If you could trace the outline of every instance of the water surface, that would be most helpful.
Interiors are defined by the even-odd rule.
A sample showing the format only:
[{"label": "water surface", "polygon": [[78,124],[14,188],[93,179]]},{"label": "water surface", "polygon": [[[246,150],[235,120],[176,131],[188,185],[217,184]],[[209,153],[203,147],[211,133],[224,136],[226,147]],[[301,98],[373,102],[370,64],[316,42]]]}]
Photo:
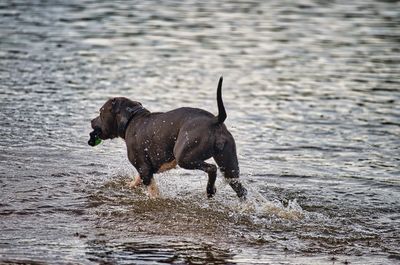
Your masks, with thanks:
[{"label": "water surface", "polygon": [[[344,264],[397,264],[400,259],[400,110],[399,106],[400,94],[400,5],[398,1],[231,1],[141,1],[121,2],[99,1],[7,1],[0,2],[0,263],[163,264]],[[124,96],[140,102],[151,111],[164,111],[183,106],[201,107],[217,114],[215,95],[219,75],[224,75],[223,96],[228,115],[226,124],[236,139],[243,181],[249,189],[249,201],[241,204],[220,176],[217,182],[217,195],[210,201],[205,196],[206,174],[179,169],[155,176],[163,197],[150,201],[143,190],[132,191],[126,188],[125,182],[137,174],[126,158],[126,149],[122,140],[107,141],[93,149],[87,145],[90,121],[109,97]]]}]

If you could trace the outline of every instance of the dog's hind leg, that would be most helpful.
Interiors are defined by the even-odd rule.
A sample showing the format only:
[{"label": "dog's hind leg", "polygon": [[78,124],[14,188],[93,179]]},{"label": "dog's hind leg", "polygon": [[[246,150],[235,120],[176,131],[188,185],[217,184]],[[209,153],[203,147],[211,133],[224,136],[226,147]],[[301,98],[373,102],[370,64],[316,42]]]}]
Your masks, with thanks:
[{"label": "dog's hind leg", "polygon": [[177,154],[177,158],[176,159],[178,164],[181,168],[193,170],[201,170],[207,173],[208,174],[208,178],[207,189],[206,188],[208,198],[210,198],[216,193],[215,184],[217,173],[217,168],[215,165],[207,163],[203,161],[193,161],[193,158],[197,158],[199,156],[197,156],[192,152],[181,152]]},{"label": "dog's hind leg", "polygon": [[213,150],[207,150],[206,146],[209,146],[208,139],[203,138],[192,139],[191,143],[185,136],[180,135],[178,139],[174,148],[174,155],[176,159],[177,163],[181,168],[193,170],[202,170],[208,174],[208,181],[206,190],[208,198],[210,198],[214,195],[216,191],[215,187],[215,183],[217,175],[217,169],[216,165],[210,164],[203,161],[213,156],[212,155]]},{"label": "dog's hind leg", "polygon": [[207,173],[208,174],[208,178],[207,189],[206,188],[208,198],[212,198],[216,191],[215,187],[215,183],[217,174],[217,168],[215,165],[207,163],[203,161],[195,161],[195,162],[188,160],[189,161],[183,160],[178,160],[178,164],[181,168],[195,170],[193,169],[201,170]]},{"label": "dog's hind leg", "polygon": [[219,167],[225,178],[229,184],[236,193],[238,197],[242,199],[246,199],[247,191],[243,186],[239,180],[239,168],[237,156],[235,143],[232,136],[232,138],[228,138],[224,144],[223,149],[219,152],[213,157]]}]

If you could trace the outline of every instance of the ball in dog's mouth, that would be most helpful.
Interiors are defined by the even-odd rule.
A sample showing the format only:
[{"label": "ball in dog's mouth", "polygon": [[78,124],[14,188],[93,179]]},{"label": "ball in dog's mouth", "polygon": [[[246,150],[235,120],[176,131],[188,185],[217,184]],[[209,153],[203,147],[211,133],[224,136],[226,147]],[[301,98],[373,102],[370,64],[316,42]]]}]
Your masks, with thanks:
[{"label": "ball in dog's mouth", "polygon": [[93,147],[101,143],[101,140],[99,136],[101,132],[100,129],[97,129],[93,130],[90,134],[90,138],[88,142],[89,145]]}]

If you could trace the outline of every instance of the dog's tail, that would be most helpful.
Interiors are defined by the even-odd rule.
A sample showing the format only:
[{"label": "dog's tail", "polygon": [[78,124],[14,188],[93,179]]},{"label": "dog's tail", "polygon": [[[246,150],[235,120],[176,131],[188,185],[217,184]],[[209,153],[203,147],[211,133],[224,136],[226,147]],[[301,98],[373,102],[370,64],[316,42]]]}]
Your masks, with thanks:
[{"label": "dog's tail", "polygon": [[217,99],[218,111],[217,122],[218,124],[222,124],[225,120],[227,116],[226,113],[222,99],[222,87],[223,77],[221,76],[219,80],[217,91]]}]

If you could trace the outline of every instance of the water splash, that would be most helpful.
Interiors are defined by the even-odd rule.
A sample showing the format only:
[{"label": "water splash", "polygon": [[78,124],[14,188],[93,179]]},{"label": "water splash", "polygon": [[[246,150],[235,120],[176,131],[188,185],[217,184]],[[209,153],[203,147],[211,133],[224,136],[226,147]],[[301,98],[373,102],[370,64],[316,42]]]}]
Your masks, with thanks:
[{"label": "water splash", "polygon": [[268,218],[279,218],[293,221],[302,219],[306,213],[298,203],[296,199],[288,200],[286,207],[281,201],[276,199],[270,200],[266,198],[259,192],[257,187],[253,184],[248,182],[244,182],[245,186],[248,190],[248,195],[246,200],[240,203],[238,203],[236,208],[238,213],[242,215],[247,214],[255,217],[254,220]]},{"label": "water splash", "polygon": [[[298,204],[297,199],[288,200],[286,205],[277,199],[269,200],[260,193],[256,185],[242,180],[248,191],[247,199],[244,201],[239,200],[229,186],[227,181],[222,179],[217,180],[216,185],[218,192],[214,199],[206,199],[205,191],[206,177],[199,177],[199,172],[189,172],[191,171],[177,170],[168,172],[161,175],[156,175],[155,178],[160,190],[161,196],[158,201],[159,204],[164,200],[179,202],[185,201],[202,209],[211,209],[215,211],[223,212],[232,216],[237,215],[241,217],[249,217],[256,223],[261,223],[274,218],[290,221],[297,221],[303,219],[308,213]],[[146,197],[147,191],[143,186],[133,189],[128,188],[128,184],[132,179],[132,171],[126,171],[126,168],[119,168],[118,173],[110,180],[106,181],[104,186],[124,190],[127,194],[132,193],[132,196],[136,196],[142,200],[152,200]]]}]

